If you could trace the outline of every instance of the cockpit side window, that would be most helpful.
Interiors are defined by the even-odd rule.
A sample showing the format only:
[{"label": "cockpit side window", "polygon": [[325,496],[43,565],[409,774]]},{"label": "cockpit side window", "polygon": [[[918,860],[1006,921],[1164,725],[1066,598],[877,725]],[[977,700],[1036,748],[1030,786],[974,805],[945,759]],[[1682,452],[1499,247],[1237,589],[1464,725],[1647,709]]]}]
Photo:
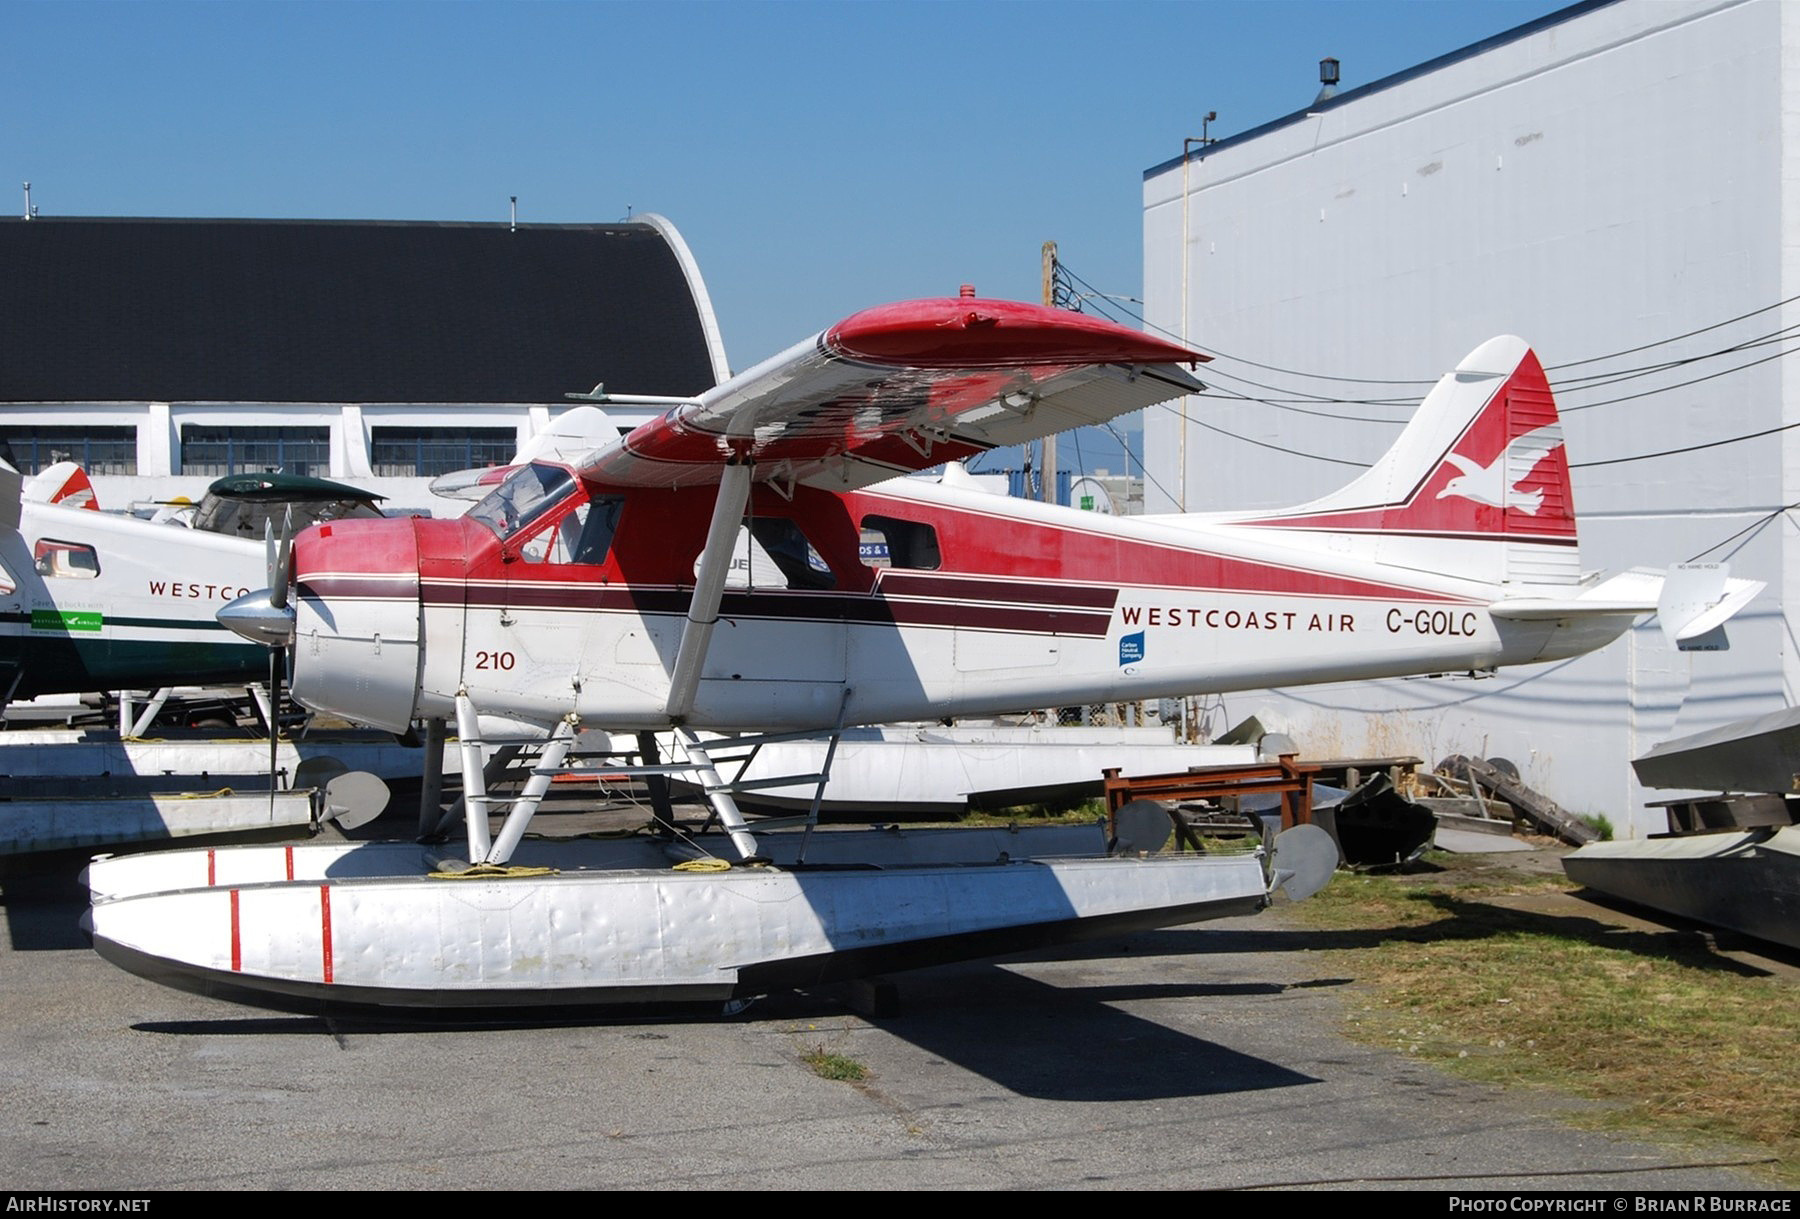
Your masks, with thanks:
[{"label": "cockpit side window", "polygon": [[34,547],[34,561],[38,573],[43,576],[53,578],[94,579],[98,577],[100,570],[96,549],[91,545],[45,538],[38,541]]},{"label": "cockpit side window", "polygon": [[620,496],[601,496],[577,505],[554,523],[546,526],[519,544],[519,556],[529,562],[596,565],[605,563],[625,500]]},{"label": "cockpit side window", "polygon": [[600,564],[606,562],[624,505],[623,496],[596,496],[590,502],[590,509],[576,545],[572,562],[586,564]]},{"label": "cockpit side window", "polygon": [[517,470],[466,514],[485,524],[504,541],[524,531],[552,508],[575,492],[575,478],[568,468],[543,463],[533,463]]}]

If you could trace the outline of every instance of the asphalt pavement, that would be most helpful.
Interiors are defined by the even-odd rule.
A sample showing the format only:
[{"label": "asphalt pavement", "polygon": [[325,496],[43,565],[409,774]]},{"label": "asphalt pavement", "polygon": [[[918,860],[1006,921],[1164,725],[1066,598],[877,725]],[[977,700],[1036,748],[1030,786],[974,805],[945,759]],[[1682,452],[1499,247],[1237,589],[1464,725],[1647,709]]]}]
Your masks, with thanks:
[{"label": "asphalt pavement", "polygon": [[[1692,1191],[1766,1188],[1738,1149],[1659,1146],[1577,1129],[1567,1121],[1576,1102],[1470,1083],[1341,1035],[1344,1002],[1359,985],[1276,909],[1257,916],[1099,941],[1076,949],[895,975],[899,1012],[875,1019],[852,1012],[842,989],[772,996],[740,1015],[507,1024],[393,1024],[272,1014],[163,988],[119,971],[92,953],[76,925],[82,906],[65,888],[11,881],[2,886],[5,921],[0,947],[0,1190],[331,1189],[1190,1189],[1313,1188]],[[819,1050],[855,1061],[868,1071],[859,1084],[820,1078],[805,1060]]]}]

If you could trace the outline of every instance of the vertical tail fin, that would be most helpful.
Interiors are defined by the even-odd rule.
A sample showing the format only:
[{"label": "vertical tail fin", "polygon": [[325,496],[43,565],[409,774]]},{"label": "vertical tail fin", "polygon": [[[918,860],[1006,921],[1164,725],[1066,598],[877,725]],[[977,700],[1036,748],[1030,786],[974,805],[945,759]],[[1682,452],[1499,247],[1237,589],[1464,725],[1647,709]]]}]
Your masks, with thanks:
[{"label": "vertical tail fin", "polygon": [[24,482],[22,496],[25,500],[42,503],[59,504],[65,507],[100,510],[89,476],[77,463],[62,461],[49,466]]},{"label": "vertical tail fin", "polygon": [[1370,469],[1339,491],[1298,507],[1240,522],[1247,525],[1375,537],[1381,561],[1499,583],[1572,584],[1579,581],[1576,521],[1560,422],[1547,378],[1533,351],[1517,337],[1501,336],[1482,344],[1436,384],[1392,448]]}]

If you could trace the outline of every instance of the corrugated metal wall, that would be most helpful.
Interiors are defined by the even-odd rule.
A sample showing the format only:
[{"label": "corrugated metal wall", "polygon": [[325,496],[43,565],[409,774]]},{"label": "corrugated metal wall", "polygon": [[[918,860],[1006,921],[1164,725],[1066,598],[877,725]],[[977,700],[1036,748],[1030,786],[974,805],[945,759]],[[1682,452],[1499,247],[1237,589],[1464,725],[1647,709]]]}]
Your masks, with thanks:
[{"label": "corrugated metal wall", "polygon": [[[1800,418],[1782,332],[1800,308],[1774,305],[1800,290],[1800,266],[1787,234],[1800,232],[1800,132],[1800,72],[1782,72],[1800,14],[1773,0],[1620,0],[1385,86],[1341,95],[1335,103],[1145,174],[1146,305],[1153,325],[1182,332],[1199,347],[1273,367],[1222,358],[1204,375],[1222,394],[1189,401],[1186,434],[1175,412],[1152,409],[1145,423],[1148,510],[1244,508],[1296,502],[1346,482],[1356,470],[1320,458],[1369,463],[1391,442],[1426,386],[1389,383],[1435,378],[1488,336],[1511,332],[1531,340],[1558,387],[1587,569],[1684,561],[1800,498],[1800,431],[1653,460],[1587,465],[1782,427]],[[1783,706],[1799,678],[1784,586],[1796,571],[1796,525],[1780,516],[1733,546],[1733,573],[1771,581],[1771,590],[1731,627],[1731,653],[1676,655],[1652,625],[1581,661],[1511,671],[1486,681],[1405,681],[1226,697],[1221,720],[1253,714],[1296,735],[1310,753],[1503,754],[1567,807],[1658,830],[1626,763],[1659,740]],[[1773,342],[1621,380],[1645,366],[1696,357],[1774,336]],[[1575,363],[1648,344],[1660,345],[1596,363]]]}]

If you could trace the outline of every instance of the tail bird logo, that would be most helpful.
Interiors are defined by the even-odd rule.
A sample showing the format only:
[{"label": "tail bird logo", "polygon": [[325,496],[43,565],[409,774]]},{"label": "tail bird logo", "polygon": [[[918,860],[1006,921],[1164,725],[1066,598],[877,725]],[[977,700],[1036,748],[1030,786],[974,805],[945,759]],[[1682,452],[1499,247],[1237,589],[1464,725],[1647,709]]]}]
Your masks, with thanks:
[{"label": "tail bird logo", "polygon": [[1542,490],[1523,490],[1536,467],[1564,444],[1560,423],[1554,423],[1516,437],[1493,464],[1487,467],[1453,452],[1447,453],[1443,459],[1463,472],[1453,477],[1437,495],[1438,500],[1452,496],[1502,508],[1510,506],[1530,515],[1536,515],[1544,498]]}]

